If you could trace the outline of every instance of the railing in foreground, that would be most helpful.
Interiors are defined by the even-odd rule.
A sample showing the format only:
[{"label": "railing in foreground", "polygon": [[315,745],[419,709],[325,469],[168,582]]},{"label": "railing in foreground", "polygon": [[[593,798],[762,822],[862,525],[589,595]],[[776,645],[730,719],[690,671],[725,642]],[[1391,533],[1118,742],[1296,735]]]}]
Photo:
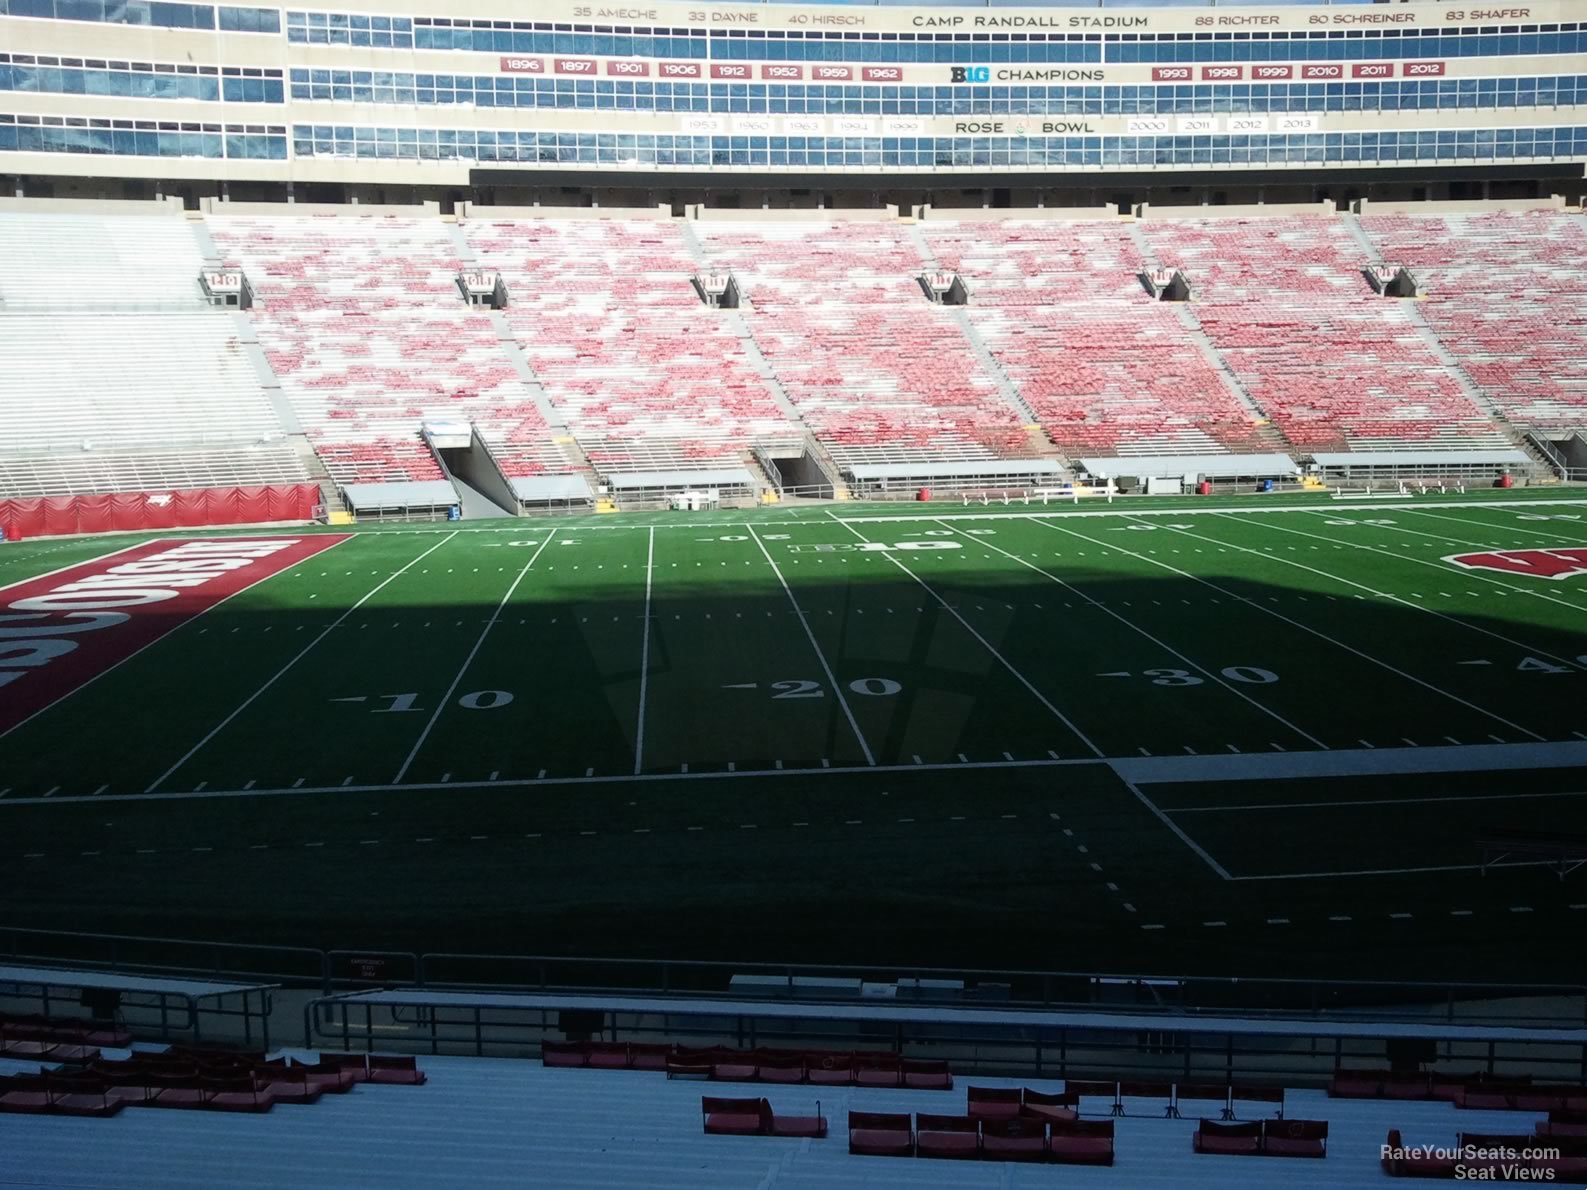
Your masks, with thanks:
[{"label": "railing in foreground", "polygon": [[1173,1018],[1260,1017],[1322,1021],[1359,1019],[1494,1026],[1580,1027],[1587,1024],[1587,985],[1456,981],[1394,981],[915,967],[895,967],[469,954],[314,948],[0,927],[0,961],[226,980],[247,979],[330,993],[369,988],[411,988],[589,993],[850,1003],[878,998],[903,1002],[1055,1009],[1105,1009]]}]

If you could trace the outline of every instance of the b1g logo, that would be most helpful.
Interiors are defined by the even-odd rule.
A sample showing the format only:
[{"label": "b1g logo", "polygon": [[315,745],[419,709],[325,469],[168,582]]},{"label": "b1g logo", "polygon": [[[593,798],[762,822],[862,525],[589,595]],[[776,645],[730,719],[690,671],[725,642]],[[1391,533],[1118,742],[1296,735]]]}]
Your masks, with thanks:
[{"label": "b1g logo", "polygon": [[1556,580],[1587,572],[1587,548],[1567,548],[1547,550],[1537,549],[1495,551],[1445,556],[1443,560],[1465,568],[1486,569]]},{"label": "b1g logo", "polygon": [[956,66],[951,68],[951,83],[985,83],[990,81],[990,67],[984,66],[960,67]]}]

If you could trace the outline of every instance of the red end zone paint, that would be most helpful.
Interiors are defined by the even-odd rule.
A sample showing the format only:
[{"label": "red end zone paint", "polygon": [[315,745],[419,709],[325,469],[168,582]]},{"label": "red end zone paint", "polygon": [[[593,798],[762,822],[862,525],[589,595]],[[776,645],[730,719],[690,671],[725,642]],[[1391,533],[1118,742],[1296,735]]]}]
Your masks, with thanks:
[{"label": "red end zone paint", "polygon": [[1587,548],[1537,549],[1493,551],[1444,556],[1443,560],[1462,567],[1488,569],[1511,574],[1521,574],[1556,580],[1587,571]]},{"label": "red end zone paint", "polygon": [[349,534],[157,540],[0,589],[0,736],[200,614],[249,587],[347,539]]}]

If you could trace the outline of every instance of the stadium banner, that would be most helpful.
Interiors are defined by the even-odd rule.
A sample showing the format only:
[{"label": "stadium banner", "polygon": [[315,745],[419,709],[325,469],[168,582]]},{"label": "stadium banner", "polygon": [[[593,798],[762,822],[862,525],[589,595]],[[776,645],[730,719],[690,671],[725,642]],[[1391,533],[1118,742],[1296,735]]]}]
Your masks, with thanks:
[{"label": "stadium banner", "polygon": [[158,539],[0,589],[0,736],[184,624],[244,590],[348,539],[348,533],[298,536],[283,535],[198,539]]},{"label": "stadium banner", "polygon": [[25,537],[110,532],[117,532],[312,520],[320,495],[315,484],[277,484],[273,485],[57,497],[0,499],[0,530],[8,536]]}]

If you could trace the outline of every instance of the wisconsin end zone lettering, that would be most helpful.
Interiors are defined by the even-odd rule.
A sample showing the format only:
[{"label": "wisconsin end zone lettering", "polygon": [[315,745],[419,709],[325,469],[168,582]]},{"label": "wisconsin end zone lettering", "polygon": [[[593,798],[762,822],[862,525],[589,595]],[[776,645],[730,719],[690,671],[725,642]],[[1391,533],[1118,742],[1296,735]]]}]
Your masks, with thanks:
[{"label": "wisconsin end zone lettering", "polygon": [[0,589],[0,736],[187,622],[243,590],[347,539],[347,535],[317,535],[309,537],[261,537],[155,541]]}]

